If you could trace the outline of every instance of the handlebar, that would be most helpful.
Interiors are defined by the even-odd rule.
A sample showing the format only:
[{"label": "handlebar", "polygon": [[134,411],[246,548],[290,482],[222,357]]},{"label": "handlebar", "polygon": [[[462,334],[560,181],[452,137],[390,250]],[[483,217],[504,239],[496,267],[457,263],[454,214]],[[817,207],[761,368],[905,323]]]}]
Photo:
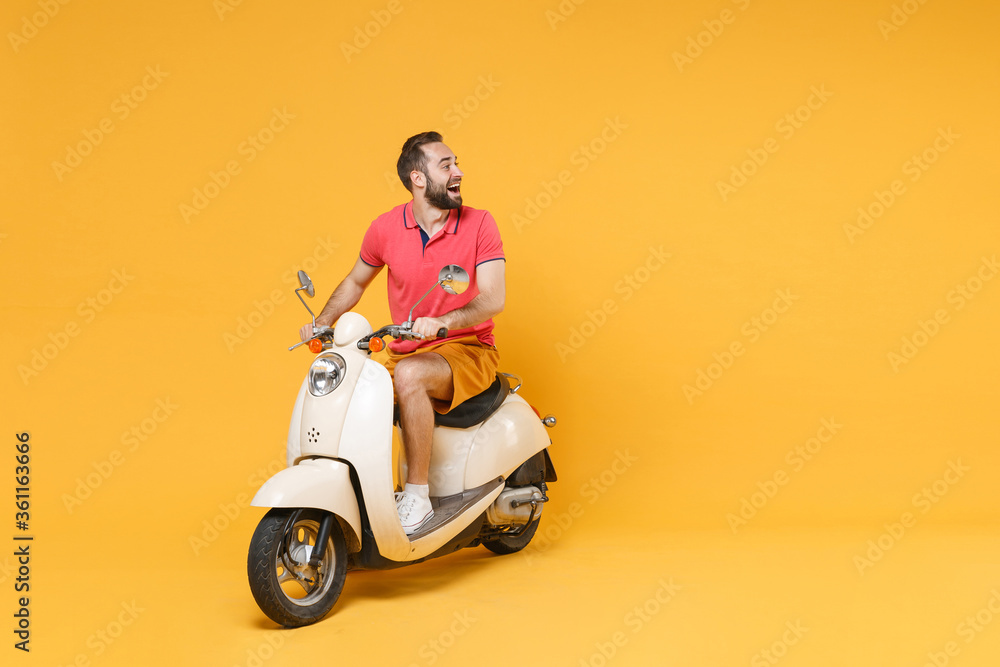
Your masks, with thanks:
[{"label": "handlebar", "polygon": [[[358,343],[359,349],[369,349],[369,341],[374,338],[381,338],[387,335],[391,336],[395,339],[410,340],[423,340],[424,336],[411,330],[412,323],[406,323],[402,325],[388,325],[361,338]],[[334,330],[332,327],[315,327],[313,336],[305,341],[300,342],[288,348],[289,351],[318,339],[325,343],[332,342]],[[448,334],[448,328],[442,327],[436,333],[436,338],[446,338]]]},{"label": "handlebar", "polygon": [[[412,323],[408,322],[403,325],[387,325],[372,333],[361,338],[358,343],[359,349],[369,349],[369,343],[371,339],[376,338],[380,339],[384,336],[389,335],[395,339],[410,340],[423,340],[424,336],[411,330]],[[446,338],[448,334],[448,329],[442,326],[436,333],[436,338]]]}]

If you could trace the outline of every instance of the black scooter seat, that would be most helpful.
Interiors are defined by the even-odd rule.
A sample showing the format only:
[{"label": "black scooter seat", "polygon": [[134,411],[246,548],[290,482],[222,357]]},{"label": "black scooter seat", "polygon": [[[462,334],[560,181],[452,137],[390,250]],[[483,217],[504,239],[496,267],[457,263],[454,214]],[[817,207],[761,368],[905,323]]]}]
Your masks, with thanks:
[{"label": "black scooter seat", "polygon": [[[435,413],[435,425],[445,427],[462,429],[471,427],[483,422],[499,409],[508,395],[510,387],[507,377],[497,372],[496,380],[483,392],[464,401],[446,414]],[[399,422],[399,410],[397,404],[394,408],[393,423]]]}]

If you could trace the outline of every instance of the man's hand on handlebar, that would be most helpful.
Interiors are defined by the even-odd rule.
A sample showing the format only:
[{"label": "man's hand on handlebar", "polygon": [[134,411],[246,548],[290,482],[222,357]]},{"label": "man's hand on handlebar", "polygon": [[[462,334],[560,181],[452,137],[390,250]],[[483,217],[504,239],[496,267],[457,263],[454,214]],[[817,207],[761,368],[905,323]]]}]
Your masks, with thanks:
[{"label": "man's hand on handlebar", "polygon": [[317,333],[324,329],[330,328],[317,321],[315,331],[311,323],[304,325],[300,328],[300,340],[304,342],[312,338]]},{"label": "man's hand on handlebar", "polygon": [[419,317],[414,322],[412,326],[412,331],[420,334],[426,339],[432,339],[438,337],[438,334],[442,328],[447,334],[447,325],[442,319],[430,317]]}]

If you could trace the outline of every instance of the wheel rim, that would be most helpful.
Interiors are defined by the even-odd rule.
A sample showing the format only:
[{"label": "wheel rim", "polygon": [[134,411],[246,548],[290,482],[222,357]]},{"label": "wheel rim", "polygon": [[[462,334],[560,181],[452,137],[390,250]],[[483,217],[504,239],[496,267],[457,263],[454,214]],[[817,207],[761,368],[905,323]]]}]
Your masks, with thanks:
[{"label": "wheel rim", "polygon": [[335,550],[333,539],[328,540],[323,559],[315,569],[308,564],[315,545],[320,523],[314,520],[293,518],[291,526],[285,529],[281,545],[274,564],[278,586],[288,601],[293,604],[305,607],[316,603],[329,591],[334,580]]}]

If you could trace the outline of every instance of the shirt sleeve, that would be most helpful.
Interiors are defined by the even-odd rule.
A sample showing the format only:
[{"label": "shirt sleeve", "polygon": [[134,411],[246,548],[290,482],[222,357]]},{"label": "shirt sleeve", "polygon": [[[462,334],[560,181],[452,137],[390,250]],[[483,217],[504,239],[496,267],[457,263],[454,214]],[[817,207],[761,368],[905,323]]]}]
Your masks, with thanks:
[{"label": "shirt sleeve", "polygon": [[366,232],[361,245],[360,258],[367,264],[373,267],[381,267],[385,265],[383,254],[382,236],[376,220],[371,224]]},{"label": "shirt sleeve", "polygon": [[489,212],[485,212],[484,216],[480,225],[478,234],[476,256],[476,264],[477,266],[486,262],[499,259],[505,259],[502,241],[496,221]]}]

